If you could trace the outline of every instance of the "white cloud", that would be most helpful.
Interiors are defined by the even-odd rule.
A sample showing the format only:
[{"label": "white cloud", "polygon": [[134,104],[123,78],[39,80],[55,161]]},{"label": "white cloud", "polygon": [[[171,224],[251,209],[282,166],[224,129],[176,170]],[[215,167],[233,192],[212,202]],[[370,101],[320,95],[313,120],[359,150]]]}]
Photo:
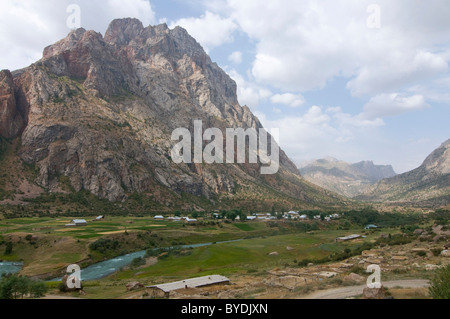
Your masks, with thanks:
[{"label": "white cloud", "polygon": [[242,52],[238,51],[234,51],[228,58],[228,60],[234,64],[241,64],[243,60],[243,57]]},{"label": "white cloud", "polygon": [[232,69],[231,70],[227,70],[227,72],[232,79],[236,82],[237,86],[237,92],[239,103],[242,105],[246,105],[254,110],[257,108],[261,101],[267,100],[273,93],[267,89],[245,80],[236,70]]},{"label": "white cloud", "polygon": [[396,93],[391,94],[384,94],[378,95],[374,97],[364,106],[363,117],[367,119],[373,119],[386,117],[398,115],[403,113],[422,109],[430,107],[426,102],[424,97],[421,95],[406,96]]},{"label": "white cloud", "polygon": [[436,0],[429,4],[400,0],[394,1],[382,0],[376,1],[381,10],[381,29],[370,29],[366,23],[370,14],[367,9],[374,1],[321,0],[288,1],[266,0],[263,5],[258,0],[227,0],[231,16],[245,33],[257,43],[256,51],[252,72],[256,81],[287,91],[301,92],[324,87],[328,81],[337,76],[344,76],[350,79],[348,87],[355,96],[372,95],[401,90],[406,85],[412,85],[420,81],[448,72],[448,54],[450,35],[450,7],[447,0]]},{"label": "white cloud", "polygon": [[450,76],[439,78],[432,81],[431,82],[413,86],[408,89],[408,93],[409,92],[413,94],[421,94],[428,100],[439,103],[446,103],[446,104],[450,103],[450,90],[449,92],[450,84]]},{"label": "white cloud", "polygon": [[[414,168],[417,163],[404,161],[403,153],[399,153],[399,146],[393,141],[385,139],[380,129],[385,123],[380,119],[369,120],[362,118],[361,114],[353,115],[345,112],[339,107],[324,108],[317,106],[312,106],[301,115],[295,116],[279,114],[275,117],[269,117],[257,111],[255,113],[266,128],[278,128],[280,132],[280,146],[293,161],[298,164],[305,161],[330,156],[353,163],[363,160],[373,160],[380,164],[395,164],[395,168],[399,173]],[[413,154],[413,149],[406,146],[402,149],[408,154]]]},{"label": "white cloud", "polygon": [[184,18],[172,23],[170,27],[180,26],[186,29],[190,35],[194,37],[204,48],[208,52],[212,49],[221,45],[232,41],[234,32],[238,27],[236,23],[230,18],[223,18],[219,15],[206,10],[206,13],[199,18]]},{"label": "white cloud", "polygon": [[304,105],[305,101],[304,97],[303,96],[299,94],[286,93],[284,94],[277,94],[271,97],[271,102],[274,104],[282,104],[290,106],[295,108]]},{"label": "white cloud", "polygon": [[[40,59],[44,48],[66,36],[71,31],[66,22],[71,13],[67,13],[67,7],[75,1],[69,0],[48,0],[44,1],[24,0],[18,1],[0,0],[0,40],[2,44],[0,48],[0,68],[13,70],[27,66]],[[133,17],[140,19],[145,25],[154,24],[155,16],[149,1],[143,0],[130,0],[126,1],[110,0],[106,1],[94,0],[79,0],[75,2],[80,6],[81,27],[104,33],[108,25],[114,18]]]}]

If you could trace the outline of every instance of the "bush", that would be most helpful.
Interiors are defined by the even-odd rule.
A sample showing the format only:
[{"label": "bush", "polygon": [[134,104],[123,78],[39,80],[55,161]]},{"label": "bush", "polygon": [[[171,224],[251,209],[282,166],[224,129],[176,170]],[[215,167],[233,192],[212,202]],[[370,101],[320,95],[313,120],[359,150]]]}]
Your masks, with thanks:
[{"label": "bush", "polygon": [[102,253],[105,253],[112,250],[116,250],[119,247],[120,243],[116,240],[106,239],[102,238],[94,242],[89,246],[91,250],[98,251]]},{"label": "bush", "polygon": [[430,282],[429,293],[433,299],[450,299],[450,265],[449,265],[436,271],[434,276]]},{"label": "bush", "polygon": [[33,280],[29,278],[16,275],[6,275],[1,278],[0,283],[0,299],[13,299],[24,298],[24,296],[29,296],[33,298],[39,298],[44,296],[47,291],[47,288],[44,282],[40,281]]},{"label": "bush", "polygon": [[433,256],[438,256],[440,255],[442,250],[438,248],[435,248],[431,249],[431,250],[433,254]]},{"label": "bush", "polygon": [[7,242],[6,245],[4,253],[4,255],[11,255],[12,253],[13,246],[12,242]]},{"label": "bush", "polygon": [[130,269],[131,267],[132,269],[137,268],[146,264],[146,262],[145,258],[141,257],[136,257],[138,258],[133,259],[130,265]]}]

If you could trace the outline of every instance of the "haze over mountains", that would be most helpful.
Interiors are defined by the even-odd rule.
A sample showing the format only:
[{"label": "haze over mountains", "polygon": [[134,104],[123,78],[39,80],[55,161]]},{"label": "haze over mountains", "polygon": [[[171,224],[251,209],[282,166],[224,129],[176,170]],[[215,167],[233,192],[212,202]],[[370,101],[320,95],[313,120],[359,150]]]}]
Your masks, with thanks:
[{"label": "haze over mountains", "polygon": [[384,178],[392,177],[396,175],[391,165],[376,165],[371,161],[363,161],[358,163],[352,164],[329,157],[328,158],[316,160],[303,165],[299,170],[304,178],[313,183],[327,189],[348,197],[353,197],[362,193],[367,186],[374,184]]},{"label": "haze over mountains", "polygon": [[357,199],[388,203],[406,204],[435,207],[444,206],[450,204],[450,138],[427,157],[421,166],[416,169],[394,177],[382,180],[378,183],[366,189]]},{"label": "haze over mountains", "polygon": [[96,32],[78,28],[60,41],[46,48],[42,59],[26,68],[12,72],[5,70],[0,73],[0,139],[5,149],[12,149],[9,160],[4,160],[2,170],[12,172],[2,187],[11,199],[25,182],[40,187],[41,191],[75,193],[85,190],[99,197],[114,202],[125,201],[136,193],[155,203],[158,208],[204,209],[210,207],[250,206],[256,209],[329,207],[342,205],[345,201],[342,197],[306,182],[300,175],[296,167],[284,152],[280,150],[280,171],[274,175],[260,175],[260,164],[175,164],[171,159],[172,143],[171,134],[175,128],[189,128],[192,132],[193,120],[202,120],[205,128],[219,128],[224,132],[226,128],[262,128],[261,124],[248,107],[239,105],[236,93],[236,83],[210,59],[201,46],[182,28],[169,29],[166,24],[145,27],[137,19],[118,19],[111,23],[104,37]]},{"label": "haze over mountains", "polygon": [[356,200],[389,204],[394,205],[407,205],[425,207],[440,207],[450,204],[450,138],[427,157],[421,166],[411,171],[398,175],[394,171],[391,165],[375,165],[370,161],[365,161],[354,164],[350,164],[330,157],[306,163],[299,169],[304,178],[313,183],[327,189]]}]

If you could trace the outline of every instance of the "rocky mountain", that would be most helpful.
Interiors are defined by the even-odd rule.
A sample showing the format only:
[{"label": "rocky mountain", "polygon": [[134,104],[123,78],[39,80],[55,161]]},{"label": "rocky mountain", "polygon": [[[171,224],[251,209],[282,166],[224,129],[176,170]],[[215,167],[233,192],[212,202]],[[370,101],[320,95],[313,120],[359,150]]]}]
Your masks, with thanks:
[{"label": "rocky mountain", "polygon": [[357,197],[358,199],[383,202],[388,203],[413,204],[415,205],[436,207],[443,206],[450,204],[450,138],[427,157],[421,166],[414,170],[383,180],[365,190],[363,194]]},{"label": "rocky mountain", "polygon": [[384,178],[392,177],[396,175],[391,165],[376,165],[371,161],[363,161],[358,163],[352,164],[329,157],[330,158],[321,159],[308,163],[299,169],[304,178],[313,183],[327,189],[348,197],[353,197],[362,193],[367,186],[374,184]]},{"label": "rocky mountain", "polygon": [[[97,32],[80,29],[71,32],[67,37],[45,49],[42,59],[26,68],[12,72],[2,71],[0,75],[0,139],[18,141],[11,156],[16,156],[21,163],[14,166],[15,160],[10,159],[7,169],[20,175],[16,180],[25,180],[43,189],[42,193],[76,193],[85,191],[111,202],[124,202],[131,198],[139,198],[138,202],[153,203],[157,209],[200,209],[238,206],[264,210],[270,207],[331,207],[345,203],[342,198],[307,182],[298,174],[298,170],[284,152],[280,150],[280,169],[276,175],[260,175],[261,164],[175,164],[171,157],[171,151],[174,145],[170,134],[177,128],[187,128],[192,132],[193,120],[202,120],[204,128],[218,128],[224,132],[226,128],[262,128],[261,124],[248,107],[239,105],[236,93],[236,83],[210,59],[201,46],[182,28],[169,29],[165,24],[145,27],[137,19],[119,19],[112,22],[104,36]],[[15,195],[14,187],[6,185],[12,200]],[[22,175],[23,167],[31,174]]]}]

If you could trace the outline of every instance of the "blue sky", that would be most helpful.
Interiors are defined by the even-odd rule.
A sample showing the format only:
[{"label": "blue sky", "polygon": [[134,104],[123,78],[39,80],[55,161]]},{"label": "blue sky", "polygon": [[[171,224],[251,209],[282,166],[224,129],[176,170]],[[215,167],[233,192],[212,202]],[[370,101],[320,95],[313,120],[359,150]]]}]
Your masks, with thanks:
[{"label": "blue sky", "polygon": [[376,164],[392,164],[397,173],[401,173],[418,167],[429,153],[450,137],[449,121],[450,115],[450,2],[446,0],[421,1],[417,0],[266,0],[149,0],[74,0],[20,1],[0,0],[0,68],[13,70],[24,67],[41,58],[43,48],[66,36],[70,30],[67,26],[67,8],[71,3],[79,6],[82,27],[104,33],[110,21],[115,18],[137,17],[146,25],[166,23],[171,27],[181,25],[203,46],[208,53],[238,84],[238,97],[241,105],[248,105],[266,128],[280,128],[280,145],[297,165],[309,160],[330,156],[350,162],[373,159]]}]

